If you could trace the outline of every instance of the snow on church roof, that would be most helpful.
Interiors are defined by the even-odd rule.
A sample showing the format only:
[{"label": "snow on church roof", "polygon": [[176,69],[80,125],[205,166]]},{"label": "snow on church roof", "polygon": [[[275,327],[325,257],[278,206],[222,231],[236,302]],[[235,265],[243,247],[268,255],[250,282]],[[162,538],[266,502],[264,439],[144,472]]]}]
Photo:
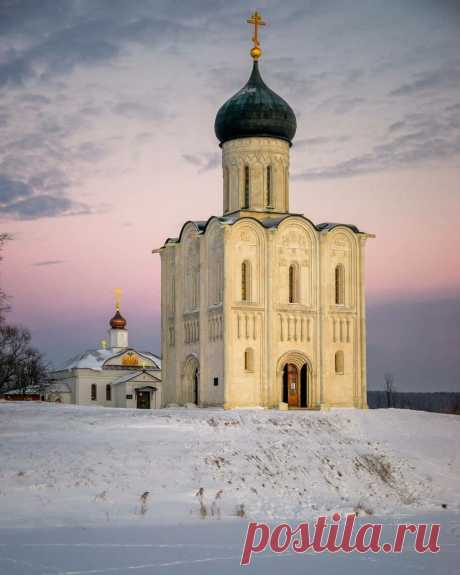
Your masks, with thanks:
[{"label": "snow on church roof", "polygon": [[[101,371],[106,361],[119,355],[125,351],[109,349],[97,349],[95,350],[88,350],[72,358],[59,367],[57,371],[77,369],[90,369],[96,371]],[[161,370],[161,359],[152,353],[142,351],[138,354],[154,362]]]}]

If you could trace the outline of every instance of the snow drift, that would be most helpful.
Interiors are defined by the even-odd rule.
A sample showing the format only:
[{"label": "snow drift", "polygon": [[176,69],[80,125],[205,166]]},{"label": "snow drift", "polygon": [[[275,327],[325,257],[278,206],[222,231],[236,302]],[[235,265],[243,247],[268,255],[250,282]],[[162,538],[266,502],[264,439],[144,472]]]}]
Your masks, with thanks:
[{"label": "snow drift", "polygon": [[460,509],[460,496],[456,487],[460,470],[458,447],[460,436],[459,416],[396,410],[332,410],[328,412],[282,412],[267,410],[170,409],[147,411],[42,404],[0,403],[0,527],[145,523],[172,523],[200,517],[206,520],[233,517],[268,519],[306,518],[335,511],[382,515]]}]

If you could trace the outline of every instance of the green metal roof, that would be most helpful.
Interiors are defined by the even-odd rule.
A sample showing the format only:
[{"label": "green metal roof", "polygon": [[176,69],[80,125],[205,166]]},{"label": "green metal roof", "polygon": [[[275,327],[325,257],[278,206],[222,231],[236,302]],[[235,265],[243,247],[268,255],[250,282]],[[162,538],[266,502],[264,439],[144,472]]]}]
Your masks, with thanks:
[{"label": "green metal roof", "polygon": [[296,131],[296,117],[288,103],[274,92],[264,83],[258,68],[258,62],[254,61],[252,73],[246,85],[223,105],[218,111],[215,121],[215,133],[221,144],[229,140],[246,137],[263,136],[280,138],[291,143]]}]

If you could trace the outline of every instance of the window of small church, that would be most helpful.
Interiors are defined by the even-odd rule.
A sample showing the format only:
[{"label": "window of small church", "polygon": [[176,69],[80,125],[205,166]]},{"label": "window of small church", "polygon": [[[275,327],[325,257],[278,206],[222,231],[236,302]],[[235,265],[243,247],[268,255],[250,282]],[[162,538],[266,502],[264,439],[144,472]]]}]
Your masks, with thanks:
[{"label": "window of small church", "polygon": [[272,207],[272,166],[267,166],[266,171],[266,206],[268,207]]},{"label": "window of small church", "polygon": [[244,169],[244,195],[243,208],[249,208],[250,190],[250,171],[249,166],[246,165]]},{"label": "window of small church", "polygon": [[92,401],[96,401],[97,399],[97,388],[96,384],[91,384],[91,399]]},{"label": "window of small church", "polygon": [[294,303],[298,301],[298,273],[297,266],[293,264],[289,268],[289,303]]},{"label": "window of small church", "polygon": [[241,297],[242,301],[246,302],[250,302],[250,292],[251,284],[250,286],[251,278],[251,269],[249,261],[243,261],[241,269]]},{"label": "window of small church", "polygon": [[336,352],[335,357],[335,373],[338,374],[344,374],[344,354],[342,350]]},{"label": "window of small church", "polygon": [[112,385],[108,384],[106,386],[106,401],[111,401],[111,386]]},{"label": "window of small church", "polygon": [[249,371],[250,372],[254,371],[254,353],[253,349],[249,348],[245,350],[244,357],[244,367],[245,371]]},{"label": "window of small church", "polygon": [[335,301],[336,305],[345,305],[345,272],[343,264],[338,264],[335,269]]}]

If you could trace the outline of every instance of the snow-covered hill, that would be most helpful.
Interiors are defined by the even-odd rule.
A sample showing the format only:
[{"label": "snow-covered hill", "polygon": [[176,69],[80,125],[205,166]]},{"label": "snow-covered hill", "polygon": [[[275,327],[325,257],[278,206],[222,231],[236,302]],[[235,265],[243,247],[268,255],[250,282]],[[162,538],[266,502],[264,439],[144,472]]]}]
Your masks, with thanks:
[{"label": "snow-covered hill", "polygon": [[0,409],[0,526],[88,525],[156,522],[171,523],[201,516],[209,519],[241,516],[249,518],[309,518],[323,512],[356,510],[374,515],[431,512],[460,511],[458,446],[460,442],[460,417],[454,416],[395,410],[332,410],[328,412],[285,412],[258,410],[167,409],[149,412],[145,411],[38,404],[2,403]]}]

